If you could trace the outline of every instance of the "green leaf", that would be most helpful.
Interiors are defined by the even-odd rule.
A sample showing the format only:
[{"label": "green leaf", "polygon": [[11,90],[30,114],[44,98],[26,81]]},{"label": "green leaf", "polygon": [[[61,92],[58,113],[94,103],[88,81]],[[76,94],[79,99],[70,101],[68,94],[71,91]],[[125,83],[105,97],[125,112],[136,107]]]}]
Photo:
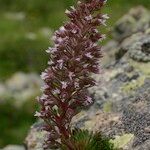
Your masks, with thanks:
[{"label": "green leaf", "polygon": [[[117,150],[115,149],[114,149],[114,145],[110,142],[109,143],[110,139],[109,139],[104,136],[99,132],[95,133],[95,134],[91,132],[90,132],[87,130],[74,129],[72,132],[72,137],[71,135],[70,142],[71,140],[74,144],[74,148],[73,150]],[[67,147],[63,146],[63,150],[68,150]]]}]

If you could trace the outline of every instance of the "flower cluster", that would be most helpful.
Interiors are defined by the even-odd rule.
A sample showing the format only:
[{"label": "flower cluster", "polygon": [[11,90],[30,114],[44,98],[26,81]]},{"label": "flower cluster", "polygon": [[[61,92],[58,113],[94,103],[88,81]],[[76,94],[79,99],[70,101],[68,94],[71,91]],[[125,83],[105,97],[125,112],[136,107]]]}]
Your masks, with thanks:
[{"label": "flower cluster", "polygon": [[95,80],[91,77],[91,73],[99,73],[99,60],[102,56],[101,47],[97,45],[97,42],[103,40],[106,36],[98,32],[97,27],[100,25],[106,25],[105,22],[108,17],[106,14],[96,13],[93,12],[100,10],[102,6],[106,3],[106,0],[92,0],[89,2],[84,3],[82,2],[78,2],[76,8],[72,6],[70,10],[66,10],[65,14],[69,17],[70,21],[63,26],[59,28],[59,30],[54,33],[53,40],[55,44],[53,48],[49,47],[46,51],[49,55],[50,59],[48,63],[48,68],[41,74],[41,78],[43,79],[45,84],[42,88],[43,95],[38,99],[41,106],[40,112],[36,112],[35,116],[42,118],[45,122],[44,130],[48,131],[48,135],[46,141],[46,146],[48,147],[52,146],[55,147],[59,147],[63,143],[69,146],[72,144],[68,142],[71,135],[70,123],[73,116],[77,113],[79,108],[83,106],[88,106],[93,102],[86,89],[95,85]]}]

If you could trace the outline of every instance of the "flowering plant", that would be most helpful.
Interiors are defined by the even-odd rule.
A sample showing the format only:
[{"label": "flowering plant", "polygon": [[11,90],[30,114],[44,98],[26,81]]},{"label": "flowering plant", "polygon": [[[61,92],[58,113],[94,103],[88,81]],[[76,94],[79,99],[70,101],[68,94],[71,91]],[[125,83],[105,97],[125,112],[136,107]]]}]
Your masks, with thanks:
[{"label": "flowering plant", "polygon": [[42,88],[43,94],[38,100],[41,106],[40,112],[36,112],[35,116],[37,116],[43,119],[45,123],[43,129],[47,131],[48,133],[44,148],[53,147],[59,148],[65,145],[68,149],[72,150],[75,144],[71,137],[72,137],[72,133],[71,129],[70,124],[72,117],[76,115],[81,107],[90,105],[94,102],[88,93],[87,88],[91,87],[95,85],[95,80],[91,77],[91,73],[99,73],[99,60],[102,56],[101,47],[97,45],[97,42],[103,40],[106,36],[98,32],[97,27],[100,25],[106,25],[105,22],[108,18],[107,14],[95,13],[96,11],[101,10],[102,6],[106,3],[106,0],[92,0],[89,2],[78,2],[76,8],[72,6],[70,10],[66,10],[66,14],[71,20],[54,33],[53,40],[55,44],[53,48],[49,47],[46,51],[49,55],[50,59],[48,63],[48,68],[42,73],[41,77],[44,81],[44,85]]}]

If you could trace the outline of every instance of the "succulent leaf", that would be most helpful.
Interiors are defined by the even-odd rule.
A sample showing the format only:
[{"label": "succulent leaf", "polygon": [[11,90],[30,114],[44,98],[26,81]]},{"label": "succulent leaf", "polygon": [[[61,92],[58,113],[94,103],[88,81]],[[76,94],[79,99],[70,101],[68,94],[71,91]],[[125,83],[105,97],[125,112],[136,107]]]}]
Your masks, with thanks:
[{"label": "succulent leaf", "polygon": [[[107,138],[100,133],[101,132],[94,133],[90,132],[87,130],[74,129],[72,133],[71,140],[72,141],[74,142],[74,146],[72,150],[118,150],[114,148],[113,144],[109,142],[109,138]],[[62,148],[62,150],[70,150],[64,145]]]}]

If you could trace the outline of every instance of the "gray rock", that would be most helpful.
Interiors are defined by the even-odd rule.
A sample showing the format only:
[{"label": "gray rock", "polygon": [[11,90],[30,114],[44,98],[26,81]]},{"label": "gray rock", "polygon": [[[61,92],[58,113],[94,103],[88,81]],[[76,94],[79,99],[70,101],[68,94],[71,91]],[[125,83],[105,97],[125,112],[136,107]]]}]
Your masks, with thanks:
[{"label": "gray rock", "polygon": [[19,73],[16,73],[10,78],[3,83],[0,83],[0,103],[3,103],[11,100],[12,102],[10,103],[14,104],[14,106],[20,107],[28,100],[30,100],[37,96],[40,92],[40,88],[42,84],[42,82],[39,76],[39,75],[33,73],[27,74],[21,72],[17,72]]},{"label": "gray rock", "polygon": [[150,12],[143,7],[141,6],[137,6],[139,7],[134,8],[129,11],[129,13],[124,16],[117,22],[113,31],[113,35],[114,39],[118,40],[116,41],[121,41],[127,37],[133,34],[134,33],[141,31],[146,31],[150,26],[149,21],[150,23]]},{"label": "gray rock", "polygon": [[150,150],[150,140],[148,140],[141,145],[136,147],[137,148],[133,150]]},{"label": "gray rock", "polygon": [[[43,121],[40,120],[32,126],[27,137],[26,137],[25,141],[27,149],[28,150],[44,150],[43,145],[44,145],[44,141],[47,134],[47,132],[43,131],[41,131],[41,127],[43,126]],[[52,149],[47,149],[50,150]]]},{"label": "gray rock", "polygon": [[149,62],[150,60],[150,34],[147,34],[139,32],[135,34],[134,34],[131,36],[122,41],[122,43],[120,45],[118,52],[116,52],[116,58],[117,60],[121,58],[125,55],[127,55],[132,59],[136,61],[143,62]]},{"label": "gray rock", "polygon": [[4,148],[1,150],[24,150],[26,149],[22,146],[14,145],[9,145]]},{"label": "gray rock", "polygon": [[29,88],[39,87],[41,85],[41,81],[39,75],[33,73],[27,74],[26,74],[22,72],[18,72],[14,74],[11,78],[6,81],[6,84],[7,88],[11,90],[12,91],[21,91],[26,89]]},{"label": "gray rock", "polygon": [[148,62],[150,61],[150,35],[146,35],[140,39],[136,42],[133,43],[129,49],[129,54],[131,58],[137,61]]}]

